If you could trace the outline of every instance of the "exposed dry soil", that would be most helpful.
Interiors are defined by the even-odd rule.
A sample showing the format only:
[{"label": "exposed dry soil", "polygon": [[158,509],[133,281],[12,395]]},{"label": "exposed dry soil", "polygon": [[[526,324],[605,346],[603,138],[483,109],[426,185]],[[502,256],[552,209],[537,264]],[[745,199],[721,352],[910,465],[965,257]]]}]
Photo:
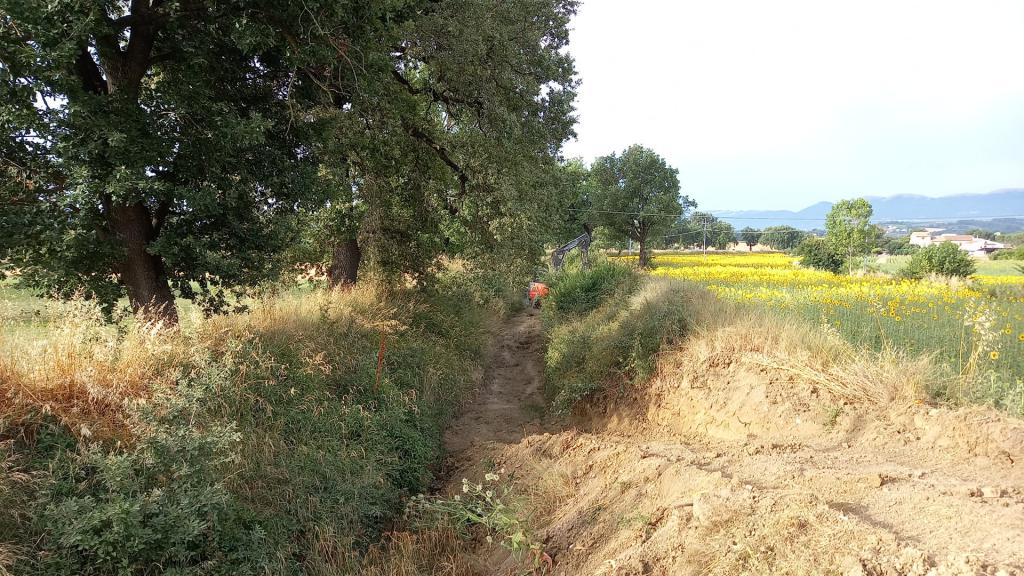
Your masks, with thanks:
[{"label": "exposed dry soil", "polygon": [[[479,396],[447,433],[452,484],[483,475],[485,466],[506,468],[557,574],[652,575],[704,574],[874,574],[897,575],[1024,574],[1024,424],[986,409],[952,410],[921,405],[884,409],[843,402],[790,372],[766,365],[751,354],[697,354],[688,343],[662,357],[659,377],[629,397],[603,400],[592,414],[576,415],[570,423],[544,422],[542,417],[543,341],[538,312],[530,310],[512,318],[495,340]],[[523,573],[524,563],[492,547],[481,546],[473,553],[481,574]]]}]

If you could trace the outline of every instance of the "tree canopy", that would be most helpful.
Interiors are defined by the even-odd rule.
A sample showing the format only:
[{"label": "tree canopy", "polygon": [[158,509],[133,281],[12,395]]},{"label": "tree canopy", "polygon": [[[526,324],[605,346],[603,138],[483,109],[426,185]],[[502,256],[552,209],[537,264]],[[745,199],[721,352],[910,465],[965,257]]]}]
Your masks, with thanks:
[{"label": "tree canopy", "polygon": [[878,236],[877,229],[869,222],[874,212],[871,204],[863,198],[849,200],[842,200],[833,206],[826,218],[826,239],[834,253],[845,257],[851,274],[855,265],[855,258],[867,254],[873,242]]},{"label": "tree canopy", "polygon": [[645,266],[648,260],[648,240],[655,236],[662,235],[670,229],[674,221],[683,213],[684,205],[680,198],[678,171],[652,150],[634,144],[620,154],[613,154],[598,158],[591,167],[590,172],[592,186],[591,201],[594,219],[616,236],[633,240],[639,243],[640,265]]},{"label": "tree canopy", "polygon": [[309,252],[345,250],[356,267],[363,261],[384,274],[426,274],[441,253],[488,259],[540,254],[540,239],[527,233],[544,229],[548,212],[563,202],[550,177],[557,172],[561,143],[573,134],[574,68],[567,51],[567,22],[577,7],[574,0],[335,2],[311,0],[301,3],[246,0],[224,4],[135,0],[129,3],[8,3],[0,13],[0,123],[10,136],[1,146],[0,222],[5,229],[0,258],[22,271],[24,283],[57,295],[80,293],[111,303],[126,294],[135,311],[175,322],[174,295],[209,299],[220,287],[255,283],[279,273],[285,252],[311,227],[322,236],[308,239]]},{"label": "tree canopy", "polygon": [[797,247],[806,236],[806,232],[802,231],[790,226],[784,225],[766,227],[763,229],[760,242],[777,250],[791,250]]},{"label": "tree canopy", "polygon": [[702,247],[709,247],[719,250],[724,250],[731,244],[737,241],[737,235],[734,227],[729,223],[720,219],[708,212],[695,212],[689,217],[694,234],[692,243]]},{"label": "tree canopy", "polygon": [[751,227],[745,227],[740,231],[739,236],[743,243],[747,245],[750,250],[760,242],[761,232]]}]

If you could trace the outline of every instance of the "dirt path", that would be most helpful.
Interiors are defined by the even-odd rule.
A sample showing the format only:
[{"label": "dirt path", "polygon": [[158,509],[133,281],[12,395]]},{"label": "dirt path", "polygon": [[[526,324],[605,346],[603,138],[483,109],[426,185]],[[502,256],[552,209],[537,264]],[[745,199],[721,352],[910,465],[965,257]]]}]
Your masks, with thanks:
[{"label": "dirt path", "polygon": [[[742,358],[705,364],[682,349],[654,381],[570,428],[542,426],[543,344],[539,313],[530,309],[510,319],[494,340],[478,398],[446,433],[451,478],[480,475],[482,461],[508,469],[534,509],[528,510],[539,541],[555,561],[554,574],[659,575],[692,574],[817,574],[947,576],[1024,574],[1024,423],[982,409],[954,410],[914,407],[902,411],[846,406],[837,413],[815,387],[768,371]],[[482,574],[507,574],[512,565],[491,549],[477,551]]]},{"label": "dirt path", "polygon": [[492,342],[485,371],[477,397],[447,431],[445,437],[446,452],[457,462],[465,460],[468,450],[475,446],[489,443],[512,444],[540,430],[540,416],[543,410],[543,343],[539,310],[529,308],[513,317],[499,329]]}]

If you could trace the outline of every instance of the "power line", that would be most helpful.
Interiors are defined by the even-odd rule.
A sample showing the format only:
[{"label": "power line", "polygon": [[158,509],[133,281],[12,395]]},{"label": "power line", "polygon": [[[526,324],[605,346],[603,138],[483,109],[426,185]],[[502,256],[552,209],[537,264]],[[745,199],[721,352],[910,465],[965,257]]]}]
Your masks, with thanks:
[{"label": "power line", "polygon": [[[730,220],[763,220],[786,221],[802,221],[825,222],[827,218],[812,218],[783,216],[773,217],[764,216],[760,217],[747,216],[743,217],[737,216],[718,216],[711,214],[714,218],[725,221]],[[584,212],[642,216],[655,216],[678,217],[682,214],[651,212],[619,211],[590,209],[568,208],[567,210],[573,212]],[[914,222],[947,221],[953,217],[942,216],[940,217],[921,217],[884,220],[884,222]],[[968,217],[960,217],[959,220],[987,220],[1005,218],[1024,218],[1024,215],[1008,215],[982,216],[972,215]],[[874,223],[881,222],[875,219]]]}]

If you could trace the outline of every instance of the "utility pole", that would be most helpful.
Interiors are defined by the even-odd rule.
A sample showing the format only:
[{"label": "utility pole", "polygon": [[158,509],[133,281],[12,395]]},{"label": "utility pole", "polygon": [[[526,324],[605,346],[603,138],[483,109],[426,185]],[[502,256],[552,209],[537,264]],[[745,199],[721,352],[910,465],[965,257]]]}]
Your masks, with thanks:
[{"label": "utility pole", "polygon": [[707,247],[707,233],[708,217],[702,217],[701,220],[703,228],[703,253],[706,257]]}]

